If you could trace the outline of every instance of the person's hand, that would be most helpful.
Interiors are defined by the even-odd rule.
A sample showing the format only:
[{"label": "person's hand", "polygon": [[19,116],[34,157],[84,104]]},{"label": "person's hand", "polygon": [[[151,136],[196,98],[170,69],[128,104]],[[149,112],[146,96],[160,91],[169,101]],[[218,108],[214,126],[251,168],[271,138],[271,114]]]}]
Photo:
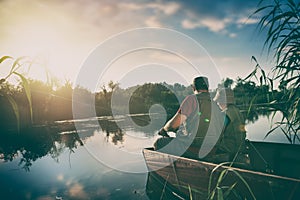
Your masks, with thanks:
[{"label": "person's hand", "polygon": [[161,128],[158,133],[158,135],[165,137],[170,137],[167,132],[167,131],[164,130],[164,128]]}]

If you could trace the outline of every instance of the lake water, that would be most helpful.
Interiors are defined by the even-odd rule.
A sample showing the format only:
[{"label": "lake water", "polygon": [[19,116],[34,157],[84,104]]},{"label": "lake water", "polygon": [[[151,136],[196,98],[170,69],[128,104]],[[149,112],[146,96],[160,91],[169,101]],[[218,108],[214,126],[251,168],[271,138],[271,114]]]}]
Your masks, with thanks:
[{"label": "lake water", "polygon": [[[57,122],[55,127],[42,127],[19,134],[1,133],[0,146],[0,199],[36,199],[40,200],[55,199],[149,199],[146,193],[147,171],[143,158],[142,151],[143,147],[150,147],[158,137],[156,133],[163,122],[158,116],[153,116],[150,125],[147,125],[150,119],[146,116],[120,116],[113,119],[104,117],[96,119],[89,119],[76,121],[77,132],[73,130],[72,121]],[[265,134],[269,129],[269,123],[267,117],[262,117],[256,122],[247,124],[248,138],[256,141],[264,139]],[[266,141],[287,143],[288,141],[283,134],[277,132],[267,137]]]}]

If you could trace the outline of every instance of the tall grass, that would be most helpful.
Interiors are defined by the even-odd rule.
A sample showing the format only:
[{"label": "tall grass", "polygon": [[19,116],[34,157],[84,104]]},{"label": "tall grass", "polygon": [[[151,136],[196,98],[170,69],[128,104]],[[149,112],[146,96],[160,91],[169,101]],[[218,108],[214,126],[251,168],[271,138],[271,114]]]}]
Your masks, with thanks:
[{"label": "tall grass", "polygon": [[[215,199],[219,200],[228,199],[230,194],[238,195],[239,194],[235,194],[235,190],[234,189],[237,184],[237,182],[236,182],[231,185],[226,186],[222,186],[222,183],[226,177],[229,172],[235,174],[238,179],[243,183],[248,190],[253,200],[257,200],[249,185],[245,179],[236,171],[232,168],[232,166],[233,162],[226,162],[218,165],[213,169],[211,173],[209,178],[208,189],[208,200],[212,200]],[[222,170],[219,175],[216,184],[214,188],[212,188],[213,177],[214,175],[219,169],[228,164],[229,164],[229,167]]]},{"label": "tall grass", "polygon": [[[28,64],[28,61],[25,61],[26,57],[21,57],[14,59],[13,57],[9,56],[2,56],[0,59],[0,64],[7,60],[13,60],[13,62],[9,71],[7,75],[0,80],[0,87],[1,89],[1,85],[5,83],[10,77],[14,76],[18,77],[23,88],[25,92],[27,100],[29,105],[30,115],[30,121],[32,122],[33,117],[33,113],[31,95],[30,89],[27,78],[25,78],[25,76],[18,72],[19,69],[26,64]],[[19,109],[18,105],[13,97],[5,91],[0,90],[0,96],[2,96],[6,97],[12,107],[14,113],[16,118],[18,132],[20,129],[20,116]]]},{"label": "tall grass", "polygon": [[[279,87],[283,92],[284,94],[281,99],[277,99],[274,103],[285,102],[280,111],[282,112],[282,119],[275,124],[275,128],[271,129],[266,135],[267,136],[276,129],[281,129],[289,141],[292,143],[300,142],[299,132],[300,128],[300,57],[300,1],[289,0],[285,1],[275,0],[271,3],[265,3],[266,1],[262,0],[259,4],[258,8],[251,17],[261,14],[263,15],[260,20],[257,26],[259,31],[262,33],[266,33],[266,38],[264,44],[264,48],[272,58],[275,63],[270,73],[266,73],[264,69],[260,65],[256,58],[252,57],[256,64],[255,68],[251,74],[246,79],[254,77],[263,84],[269,84],[273,89],[274,81],[279,82]],[[256,75],[260,72],[259,77]]]}]

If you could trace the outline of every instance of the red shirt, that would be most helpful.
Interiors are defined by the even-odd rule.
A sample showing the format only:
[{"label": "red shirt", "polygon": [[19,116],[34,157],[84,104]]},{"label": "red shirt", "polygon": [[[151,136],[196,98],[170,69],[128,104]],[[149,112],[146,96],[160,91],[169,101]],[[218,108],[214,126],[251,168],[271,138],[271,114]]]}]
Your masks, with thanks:
[{"label": "red shirt", "polygon": [[186,116],[187,117],[189,117],[193,112],[197,110],[198,106],[198,103],[195,95],[190,95],[186,97],[181,104],[180,107],[177,112]]}]

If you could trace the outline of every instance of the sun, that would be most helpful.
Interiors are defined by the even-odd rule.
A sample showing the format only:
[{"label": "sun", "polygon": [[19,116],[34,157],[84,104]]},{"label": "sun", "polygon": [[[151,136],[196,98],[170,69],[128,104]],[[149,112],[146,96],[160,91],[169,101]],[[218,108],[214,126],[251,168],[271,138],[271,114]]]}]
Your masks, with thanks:
[{"label": "sun", "polygon": [[8,39],[10,47],[13,51],[13,52],[19,56],[27,56],[31,58],[35,61],[29,72],[29,76],[35,79],[46,81],[49,74],[59,79],[63,82],[63,79],[69,79],[67,75],[74,73],[74,65],[79,63],[74,63],[76,59],[71,59],[78,56],[74,50],[75,42],[71,40],[74,35],[73,31],[54,21],[40,20],[36,17],[33,21],[25,22],[21,22],[14,27],[14,30],[11,31],[10,38]]}]

